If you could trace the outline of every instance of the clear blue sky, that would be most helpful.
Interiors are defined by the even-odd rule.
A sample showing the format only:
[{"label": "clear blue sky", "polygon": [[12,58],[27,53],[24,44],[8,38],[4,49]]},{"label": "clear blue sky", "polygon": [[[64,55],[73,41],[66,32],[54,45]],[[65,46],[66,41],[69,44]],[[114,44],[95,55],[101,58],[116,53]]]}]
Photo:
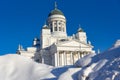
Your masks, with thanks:
[{"label": "clear blue sky", "polygon": [[[67,29],[68,35],[71,35],[77,31],[79,23],[80,25],[81,23],[82,28],[86,31],[88,38],[94,46],[95,48],[93,49],[97,50],[98,48],[103,51],[110,47],[117,39],[120,39],[120,0],[56,0],[58,4],[58,8],[65,14],[67,21]],[[32,45],[32,41],[34,37],[39,37],[41,28],[44,24],[50,11],[53,9],[54,9],[54,4],[55,0],[0,0],[0,54],[13,53],[15,53],[18,46],[18,44],[22,44],[24,48],[25,48]]]}]

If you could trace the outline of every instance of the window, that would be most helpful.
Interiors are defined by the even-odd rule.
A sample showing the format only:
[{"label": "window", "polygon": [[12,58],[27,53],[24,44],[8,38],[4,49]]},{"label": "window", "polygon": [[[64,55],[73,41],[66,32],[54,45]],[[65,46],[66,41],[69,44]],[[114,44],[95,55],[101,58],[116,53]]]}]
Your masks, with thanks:
[{"label": "window", "polygon": [[58,24],[61,25],[61,23]]},{"label": "window", "polygon": [[59,31],[61,31],[61,27],[59,27]]},{"label": "window", "polygon": [[54,30],[57,31],[57,27],[55,27]]},{"label": "window", "polygon": [[54,23],[55,28],[57,25],[57,23]]},{"label": "window", "polygon": [[51,30],[50,28],[51,32],[53,32],[52,27]]},{"label": "window", "polygon": [[52,26],[52,24],[49,25]]}]

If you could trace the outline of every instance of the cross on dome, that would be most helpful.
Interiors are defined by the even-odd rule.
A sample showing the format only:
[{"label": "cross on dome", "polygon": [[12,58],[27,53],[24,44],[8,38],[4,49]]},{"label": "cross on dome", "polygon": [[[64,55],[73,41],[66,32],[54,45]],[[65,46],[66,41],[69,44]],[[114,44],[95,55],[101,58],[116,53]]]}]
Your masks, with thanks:
[{"label": "cross on dome", "polygon": [[84,32],[83,28],[82,30],[80,23],[79,25],[78,32]]},{"label": "cross on dome", "polygon": [[57,2],[55,0],[55,9],[57,9]]}]

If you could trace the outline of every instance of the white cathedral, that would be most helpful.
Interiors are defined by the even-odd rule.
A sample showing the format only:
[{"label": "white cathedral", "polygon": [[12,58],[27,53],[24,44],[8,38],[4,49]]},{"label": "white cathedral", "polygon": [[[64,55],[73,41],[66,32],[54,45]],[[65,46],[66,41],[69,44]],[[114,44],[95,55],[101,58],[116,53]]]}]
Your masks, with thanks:
[{"label": "white cathedral", "polygon": [[94,53],[93,46],[92,46],[90,41],[87,41],[86,31],[85,33],[82,28],[79,28],[76,34],[74,34],[71,36],[67,36],[66,23],[66,19],[63,13],[57,7],[57,5],[55,5],[55,9],[50,12],[47,19],[46,23],[43,27],[41,31],[40,39],[36,38],[34,38],[32,47],[27,47],[27,48],[25,51],[20,44],[17,51],[17,54],[30,58],[31,58],[37,62],[46,64],[54,66],[60,66],[71,65],[75,63],[76,61],[82,57],[83,57],[88,54]]}]

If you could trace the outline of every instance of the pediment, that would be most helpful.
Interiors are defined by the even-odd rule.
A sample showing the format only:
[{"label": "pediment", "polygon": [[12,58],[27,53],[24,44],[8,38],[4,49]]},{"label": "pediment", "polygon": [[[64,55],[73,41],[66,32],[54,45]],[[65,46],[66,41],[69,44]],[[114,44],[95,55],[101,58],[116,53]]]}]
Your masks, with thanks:
[{"label": "pediment", "polygon": [[78,41],[72,40],[70,41],[66,41],[58,43],[59,46],[67,46],[76,47],[80,46],[85,47],[92,47],[89,45]]}]

